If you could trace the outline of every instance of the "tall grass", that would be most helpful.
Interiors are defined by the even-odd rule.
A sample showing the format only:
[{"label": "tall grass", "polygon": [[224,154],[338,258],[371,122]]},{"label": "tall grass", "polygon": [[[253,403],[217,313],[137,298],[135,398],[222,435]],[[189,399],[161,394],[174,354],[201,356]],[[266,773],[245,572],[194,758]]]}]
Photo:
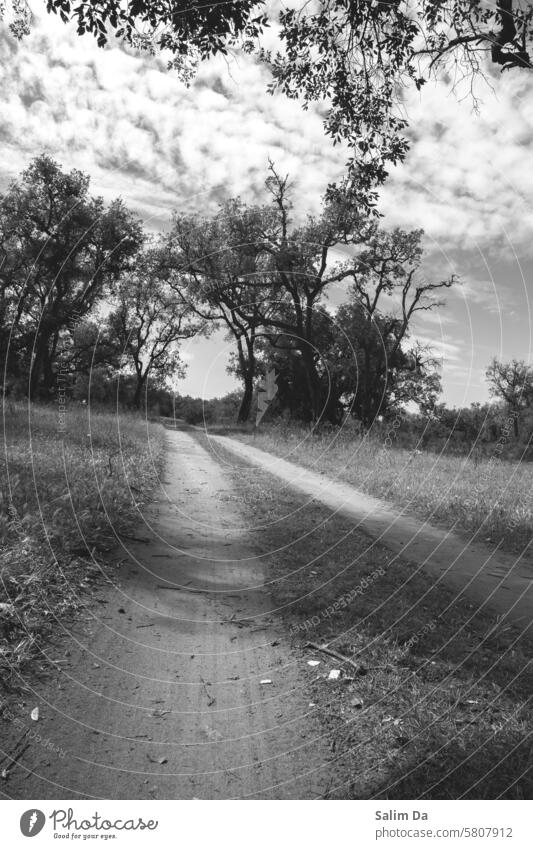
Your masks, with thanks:
[{"label": "tall grass", "polygon": [[97,411],[75,405],[67,410],[62,431],[56,408],[7,402],[3,411],[4,451],[0,461],[0,616],[0,677],[7,681],[32,658],[51,629],[53,620],[82,604],[84,594],[101,574],[101,561],[138,518],[138,511],[154,486],[162,463],[164,430],[159,426],[147,423],[137,416]]},{"label": "tall grass", "polygon": [[[230,472],[246,524],[254,529],[254,544],[265,570],[273,607],[285,619],[293,639],[308,657],[322,661],[319,667],[309,671],[304,687],[327,737],[333,742],[336,770],[332,798],[411,799],[530,799],[533,791],[531,759],[532,628],[517,629],[482,606],[472,607],[467,599],[390,552],[377,541],[370,548],[362,530],[340,514],[335,515],[301,493],[278,487],[271,471],[232,462],[231,453],[197,433],[196,437]],[[332,665],[342,671],[337,682],[327,678]],[[342,655],[334,660],[321,651],[326,646]],[[257,444],[267,438],[258,433]]]},{"label": "tall grass", "polygon": [[384,429],[378,434],[362,436],[347,428],[315,433],[304,427],[272,425],[259,428],[255,435],[236,433],[236,438],[313,470],[348,483],[365,492],[392,502],[407,511],[447,527],[456,526],[471,533],[478,533],[481,540],[500,542],[509,550],[520,551],[533,539],[533,465],[500,459],[496,445],[492,456],[453,456],[444,450],[439,453],[410,451],[397,445],[397,435],[394,428]]}]

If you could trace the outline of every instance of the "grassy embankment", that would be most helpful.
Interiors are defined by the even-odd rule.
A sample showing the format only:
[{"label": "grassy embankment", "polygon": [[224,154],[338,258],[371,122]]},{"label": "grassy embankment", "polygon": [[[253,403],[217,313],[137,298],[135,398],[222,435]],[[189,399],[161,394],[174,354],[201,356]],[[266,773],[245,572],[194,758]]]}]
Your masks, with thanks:
[{"label": "grassy embankment", "polygon": [[[251,468],[216,444],[214,451],[232,477],[244,518],[253,532],[254,543],[262,553],[274,608],[284,617],[295,644],[303,649],[302,663],[307,671],[310,710],[317,711],[331,743],[333,760],[338,760],[339,785],[331,788],[331,797],[399,799],[530,798],[533,793],[531,636],[501,623],[487,611],[480,611],[412,564],[393,556],[339,516],[331,518],[327,509],[278,484],[277,478],[257,467]],[[357,668],[305,646],[309,642],[327,646],[353,660]],[[337,667],[343,671],[338,681],[327,680],[330,669]],[[255,441],[272,450],[274,446],[266,434]],[[307,667],[308,658],[322,661],[318,667]],[[206,436],[194,434],[208,448]]]},{"label": "grassy embankment", "polygon": [[472,534],[479,533],[479,539],[502,544],[505,549],[521,552],[533,539],[533,464],[501,460],[496,445],[491,456],[481,459],[426,452],[417,453],[398,447],[394,429],[362,439],[347,429],[313,435],[304,428],[264,425],[254,434],[237,430],[229,435],[298,464],[353,485],[363,491],[391,502],[418,516],[449,528],[456,526]]},{"label": "grassy embankment", "polygon": [[93,411],[74,405],[66,411],[64,433],[60,432],[58,414],[55,408],[6,403],[4,411],[4,451],[1,459],[0,492],[0,678],[5,688],[17,686],[30,666],[35,673],[42,666],[43,658],[38,656],[48,636],[60,627],[64,617],[82,609],[89,600],[91,590],[105,575],[105,564],[110,561],[119,534],[127,534],[137,516],[137,509],[148,497],[162,463],[164,430],[158,425],[148,424],[137,416]]}]

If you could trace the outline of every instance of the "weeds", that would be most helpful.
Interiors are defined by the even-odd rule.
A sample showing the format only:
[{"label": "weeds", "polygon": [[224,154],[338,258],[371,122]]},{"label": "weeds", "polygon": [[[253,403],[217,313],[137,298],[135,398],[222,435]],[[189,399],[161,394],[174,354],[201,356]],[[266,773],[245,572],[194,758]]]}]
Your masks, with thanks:
[{"label": "weeds", "polygon": [[496,454],[482,459],[477,455],[473,458],[406,450],[394,444],[394,433],[388,437],[359,436],[351,431],[336,430],[314,434],[302,427],[273,425],[260,428],[254,436],[236,432],[235,438],[313,470],[353,485],[365,492],[392,502],[425,519],[450,527],[457,526],[489,542],[500,543],[509,550],[522,551],[533,539],[533,467],[528,463],[513,462],[501,459]]},{"label": "weeds", "polygon": [[80,407],[68,411],[65,433],[59,431],[55,408],[12,404],[4,412],[4,455],[0,461],[0,538],[2,545],[0,560],[0,679],[6,689],[12,686],[17,675],[23,674],[31,662],[36,662],[41,647],[61,618],[84,607],[93,584],[103,576],[101,562],[112,550],[119,535],[131,529],[139,508],[148,497],[162,464],[164,431],[157,425],[152,425],[133,415],[96,412]]},{"label": "weeds", "polygon": [[307,644],[327,645],[356,664],[344,665],[344,674],[336,681],[327,680],[330,666],[343,667],[343,662],[322,660],[321,665],[308,672],[308,696],[331,741],[332,759],[337,764],[338,786],[331,789],[332,798],[429,799],[529,799],[533,790],[531,735],[533,670],[531,664],[531,633],[521,633],[485,610],[480,611],[443,584],[377,544],[346,520],[295,492],[277,486],[276,478],[258,467],[251,468],[217,445],[217,458],[222,457],[240,495],[242,513],[254,532],[254,543],[261,553],[275,610],[284,617],[293,640],[305,659],[321,655],[310,651]]}]

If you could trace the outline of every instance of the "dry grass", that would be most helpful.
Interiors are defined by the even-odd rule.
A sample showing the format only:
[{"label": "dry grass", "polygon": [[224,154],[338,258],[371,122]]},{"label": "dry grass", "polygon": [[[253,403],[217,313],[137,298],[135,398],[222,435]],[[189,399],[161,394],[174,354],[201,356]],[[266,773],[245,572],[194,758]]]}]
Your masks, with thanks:
[{"label": "dry grass", "polygon": [[164,430],[158,425],[148,424],[136,416],[92,411],[75,405],[67,411],[65,433],[60,432],[56,408],[7,403],[4,412],[4,454],[1,459],[0,492],[0,536],[2,547],[0,563],[0,678],[7,687],[36,659],[45,640],[63,616],[84,606],[91,587],[104,573],[102,565],[109,556],[119,535],[127,532],[135,520],[137,508],[148,496],[162,463]]},{"label": "dry grass", "polygon": [[[309,700],[320,717],[331,743],[333,761],[338,764],[338,784],[329,792],[332,798],[429,799],[530,799],[533,792],[531,635],[520,633],[484,611],[478,611],[464,597],[458,598],[444,585],[372,541],[349,522],[299,494],[278,486],[277,478],[256,466],[250,467],[217,445],[216,456],[225,460],[240,498],[240,507],[250,527],[267,572],[274,608],[285,618],[296,647],[301,647],[304,659],[319,658],[321,666],[308,669]],[[349,666],[305,647],[308,641],[325,644],[356,662],[358,674]],[[344,670],[339,681],[328,681],[327,674],[333,666]],[[208,448],[205,437],[194,434]]]},{"label": "dry grass", "polygon": [[394,428],[363,439],[347,429],[325,433],[311,434],[309,429],[274,425],[260,428],[255,435],[238,432],[229,435],[298,464],[356,486],[360,490],[392,502],[423,518],[450,528],[456,526],[479,536],[483,540],[500,543],[509,550],[521,551],[533,540],[533,466],[529,463],[511,462],[500,459],[496,447],[492,456],[484,458],[461,457],[427,452],[418,453],[397,447]]}]

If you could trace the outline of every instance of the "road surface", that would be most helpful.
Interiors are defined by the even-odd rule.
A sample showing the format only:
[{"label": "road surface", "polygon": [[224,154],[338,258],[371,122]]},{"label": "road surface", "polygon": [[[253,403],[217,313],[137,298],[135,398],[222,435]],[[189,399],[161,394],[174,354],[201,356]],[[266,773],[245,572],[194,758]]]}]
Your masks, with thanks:
[{"label": "road surface", "polygon": [[478,607],[487,607],[524,630],[531,626],[533,614],[533,551],[531,543],[519,556],[503,552],[497,546],[484,544],[467,535],[435,527],[349,485],[274,456],[255,447],[227,437],[209,435],[213,443],[222,445],[242,461],[255,464],[273,474],[287,486],[304,493],[310,500],[322,503],[333,512],[351,518],[359,528],[401,557],[423,567],[437,578],[444,580],[459,593],[463,593]]},{"label": "road surface", "polygon": [[[110,799],[224,799],[243,798],[308,799],[325,796],[332,782],[332,753],[305,694],[305,678],[313,673],[302,654],[295,653],[282,622],[270,613],[268,593],[263,589],[264,566],[245,527],[228,477],[207,451],[186,431],[168,431],[168,463],[161,489],[131,541],[127,539],[117,586],[100,589],[96,603],[86,611],[85,621],[56,641],[50,659],[58,661],[58,671],[27,695],[15,737],[26,727],[40,735],[12,766],[0,789],[5,797],[33,799],[97,798]],[[40,719],[32,723],[28,714],[37,705]]]}]

